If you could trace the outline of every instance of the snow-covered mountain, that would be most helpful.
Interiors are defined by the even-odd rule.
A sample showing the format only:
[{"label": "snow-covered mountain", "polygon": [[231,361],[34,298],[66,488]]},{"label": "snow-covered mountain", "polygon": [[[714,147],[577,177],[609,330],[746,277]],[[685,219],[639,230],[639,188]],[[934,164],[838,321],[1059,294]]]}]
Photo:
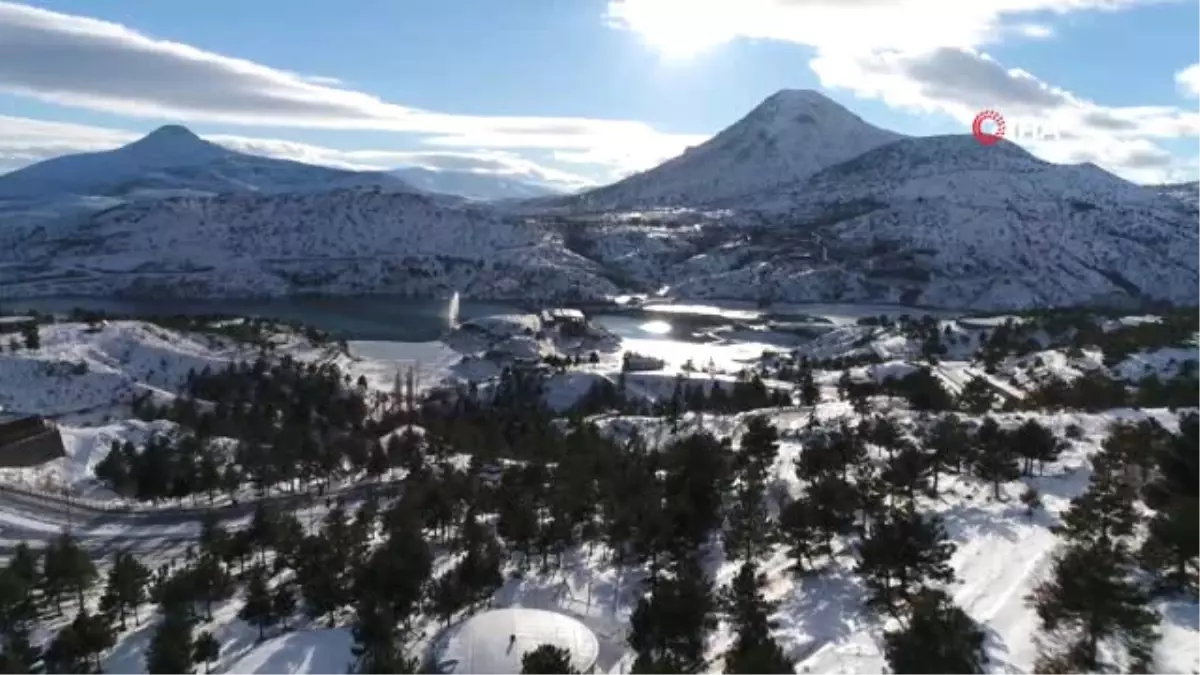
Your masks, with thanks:
[{"label": "snow-covered mountain", "polygon": [[410,185],[427,192],[457,196],[476,201],[493,201],[536,198],[562,194],[563,191],[549,185],[522,180],[502,175],[453,170],[437,170],[420,167],[404,167],[389,172]]},{"label": "snow-covered mountain", "polygon": [[986,148],[966,135],[904,139],[878,148],[790,185],[772,187],[742,198],[710,201],[710,206],[736,209],[736,214],[700,227],[662,231],[622,226],[620,236],[599,227],[587,232],[591,244],[575,247],[649,286],[667,285],[680,297],[791,301],[864,301],[994,309],[1156,299],[1196,305],[1199,285],[1195,215],[1185,204],[1125,181],[1091,165],[1067,166],[1044,163],[1008,141]]},{"label": "snow-covered mountain", "polygon": [[628,210],[654,207],[685,206],[716,200],[727,200],[805,178],[825,168],[852,158],[903,136],[873,126],[818,92],[806,90],[783,90],[769,97],[744,117],[709,140],[652,169],[629,177],[614,184],[562,199],[548,200],[545,205],[592,211]]},{"label": "snow-covered mountain", "polygon": [[618,292],[596,264],[567,251],[553,234],[525,221],[503,218],[485,209],[448,207],[438,197],[370,188],[287,194],[227,194],[214,197],[183,197],[125,204],[72,222],[0,229],[0,293],[6,296],[126,294],[173,297],[256,296],[316,292],[347,294],[381,292],[433,295],[459,291],[464,295],[501,299],[595,297]]},{"label": "snow-covered mountain", "polygon": [[1159,193],[1165,195],[1181,200],[1190,206],[1195,209],[1200,209],[1200,182],[1194,181],[1179,183],[1158,185],[1154,187]]},{"label": "snow-covered mountain", "polygon": [[60,156],[0,176],[0,199],[25,204],[42,204],[74,196],[99,196],[132,199],[225,193],[304,191],[345,187],[375,186],[408,191],[413,189],[401,180],[384,172],[357,172],[241,153],[202,139],[183,126],[169,125],[159,128],[141,139],[113,150]]}]

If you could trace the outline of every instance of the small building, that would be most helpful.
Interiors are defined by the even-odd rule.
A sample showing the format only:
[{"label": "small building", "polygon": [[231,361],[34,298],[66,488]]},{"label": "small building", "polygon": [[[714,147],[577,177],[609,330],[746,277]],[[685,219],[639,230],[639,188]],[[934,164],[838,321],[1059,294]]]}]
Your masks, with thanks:
[{"label": "small building", "polygon": [[37,416],[29,416],[0,422],[0,467],[13,468],[36,466],[65,456],[65,450],[59,430],[53,422]]},{"label": "small building", "polygon": [[494,674],[518,674],[522,672],[522,656],[540,646],[548,644],[566,650],[570,655],[573,671],[586,674],[595,672],[599,651],[599,643],[595,634],[579,620],[558,612],[527,608],[508,608],[482,612],[443,632],[435,644],[433,655],[436,672],[455,675]]},{"label": "small building", "polygon": [[12,316],[0,316],[0,334],[12,334],[19,333],[27,329],[28,327],[37,325],[37,318],[29,316],[14,315]]},{"label": "small building", "polygon": [[553,308],[544,310],[543,309],[541,317],[544,323],[552,325],[582,325],[586,323],[586,318],[581,310],[569,308]]}]

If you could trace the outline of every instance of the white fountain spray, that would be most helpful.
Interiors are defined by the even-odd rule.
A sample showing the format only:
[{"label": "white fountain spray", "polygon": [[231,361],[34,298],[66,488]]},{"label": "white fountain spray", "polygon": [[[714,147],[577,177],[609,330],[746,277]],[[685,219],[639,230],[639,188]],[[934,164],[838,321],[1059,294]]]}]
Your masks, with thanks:
[{"label": "white fountain spray", "polygon": [[455,291],[450,298],[447,310],[447,320],[450,328],[455,328],[459,322],[460,298],[459,292]]}]

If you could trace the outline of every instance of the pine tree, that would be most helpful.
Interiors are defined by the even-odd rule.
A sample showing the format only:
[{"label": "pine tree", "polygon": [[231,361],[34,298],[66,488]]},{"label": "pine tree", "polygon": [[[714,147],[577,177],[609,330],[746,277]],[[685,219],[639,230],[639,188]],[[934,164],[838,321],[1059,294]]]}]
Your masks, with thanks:
[{"label": "pine tree", "polygon": [[19,542],[15,548],[7,568],[24,580],[30,588],[37,588],[41,581],[37,555],[32,550],[26,542]]},{"label": "pine tree", "polygon": [[948,563],[956,547],[949,541],[939,516],[923,516],[910,505],[901,510],[894,510],[884,515],[863,538],[859,546],[859,562],[855,571],[863,576],[865,584],[870,592],[869,603],[895,613],[900,602],[910,600],[918,590],[931,583],[947,583],[953,580],[953,573]]},{"label": "pine tree", "polygon": [[1144,566],[1155,573],[1160,590],[1186,592],[1196,596],[1200,562],[1200,525],[1197,521],[1200,508],[1200,446],[1197,436],[1200,417],[1192,413],[1180,417],[1180,432],[1158,446],[1153,456],[1158,469],[1153,480],[1142,489],[1146,505],[1156,511],[1148,525],[1147,537],[1140,551],[1140,558]]},{"label": "pine tree", "polygon": [[182,605],[172,604],[164,607],[164,616],[158,625],[145,654],[145,664],[148,674],[174,674],[191,672],[194,650],[192,635],[193,623],[191,616]]},{"label": "pine tree", "polygon": [[923,436],[923,440],[930,451],[931,489],[937,495],[940,474],[945,471],[959,472],[964,463],[971,461],[971,437],[968,428],[956,415],[951,414],[943,417],[927,429]]},{"label": "pine tree", "polygon": [[272,596],[272,617],[275,623],[283,623],[283,629],[287,630],[289,626],[290,620],[297,608],[297,599],[293,585],[289,583],[283,583],[277,586]]},{"label": "pine tree", "polygon": [[45,670],[50,673],[86,673],[90,671],[90,666],[82,637],[72,623],[65,626],[59,630],[46,648],[43,657]]},{"label": "pine tree", "polygon": [[399,621],[388,604],[368,598],[360,601],[357,608],[357,615],[352,630],[355,642],[352,650],[355,660],[353,672],[374,674],[415,673],[419,667],[417,661],[404,653],[404,640],[399,628]]},{"label": "pine tree", "polygon": [[4,649],[0,651],[0,673],[36,673],[40,670],[37,664],[43,659],[42,650],[32,644],[30,636],[30,628],[19,628],[5,632],[4,638],[6,643]]},{"label": "pine tree", "polygon": [[753,561],[742,564],[738,574],[721,595],[721,602],[737,635],[734,645],[725,656],[725,673],[794,673],[793,665],[770,635],[773,624],[769,618],[777,604],[766,601],[762,593],[764,581]]},{"label": "pine tree", "polygon": [[77,638],[80,653],[84,659],[91,659],[94,672],[101,672],[100,659],[101,654],[115,644],[115,634],[110,624],[104,617],[90,614],[83,608],[73,622],[72,627]]},{"label": "pine tree", "polygon": [[990,411],[995,399],[995,395],[986,379],[976,376],[970,379],[961,391],[958,397],[958,406],[964,411],[977,415],[983,414]]},{"label": "pine tree", "polygon": [[207,620],[212,620],[212,607],[214,603],[229,599],[234,594],[235,588],[234,580],[215,555],[204,554],[189,575],[192,580],[196,599],[204,603]]},{"label": "pine tree", "polygon": [[1131,542],[1138,522],[1134,490],[1124,479],[1126,466],[1121,455],[1106,449],[1093,457],[1093,471],[1087,492],[1072,500],[1070,507],[1063,515],[1059,533],[1064,542],[1062,549],[1056,553],[1052,567],[1052,576],[1033,590],[1027,601],[1036,609],[1048,642],[1036,668],[1042,672],[1064,669],[1077,672],[1092,672],[1100,667],[1100,642],[1115,637],[1123,646],[1131,668],[1136,672],[1150,672],[1159,617],[1151,607],[1149,595],[1139,582]]},{"label": "pine tree", "polygon": [[274,613],[273,598],[267,584],[266,571],[260,566],[255,566],[250,571],[247,586],[245,603],[237,616],[258,629],[258,640],[262,641],[265,636],[265,629],[276,622],[276,617]]},{"label": "pine tree", "polygon": [[573,669],[569,651],[561,647],[549,644],[542,644],[522,655],[522,665],[521,674],[526,675],[575,675],[578,671]]},{"label": "pine tree", "polygon": [[984,631],[942,591],[937,589],[924,589],[912,598],[910,617],[904,626],[885,635],[885,653],[892,672],[899,674],[943,673],[982,673],[987,663]]},{"label": "pine tree", "polygon": [[146,590],[150,577],[150,571],[128,551],[121,551],[116,554],[108,576],[107,585],[101,600],[102,607],[117,614],[121,630],[125,630],[127,612],[132,611],[136,625],[138,621],[137,607],[148,600]]},{"label": "pine tree", "polygon": [[54,601],[60,613],[62,594],[69,591],[75,591],[80,606],[82,606],[84,593],[97,578],[98,573],[88,554],[79,547],[69,532],[64,532],[47,547],[43,556],[43,589],[47,597]]},{"label": "pine tree", "polygon": [[734,501],[727,515],[727,521],[724,533],[724,547],[727,558],[747,561],[757,559],[763,555],[774,540],[775,534],[766,503],[766,487],[761,477],[751,477],[741,482],[735,489]]},{"label": "pine tree", "polygon": [[820,390],[815,382],[811,368],[805,368],[800,372],[799,386],[801,401],[806,406],[814,406],[820,401]]},{"label": "pine tree", "polygon": [[704,669],[704,651],[707,632],[713,627],[716,602],[711,592],[710,584],[697,560],[690,556],[674,562],[670,574],[656,583],[650,596],[640,600],[631,617],[629,644],[638,655],[632,670],[641,673],[656,672],[695,673]]},{"label": "pine tree", "polygon": [[1038,465],[1040,473],[1046,463],[1055,461],[1064,448],[1064,442],[1055,435],[1053,431],[1040,424],[1036,420],[1030,419],[1012,432],[1011,443],[1024,461],[1022,471],[1023,475],[1031,475],[1034,464]]},{"label": "pine tree", "polygon": [[993,487],[993,499],[1001,500],[1000,488],[1000,483],[1018,479],[1021,473],[1017,455],[1013,450],[1006,433],[999,427],[994,418],[987,417],[976,432],[975,437],[976,453],[974,467],[975,475],[982,480],[991,482]]},{"label": "pine tree", "polygon": [[211,672],[211,664],[219,658],[220,650],[220,644],[211,632],[205,631],[197,635],[193,647],[192,659],[194,663],[203,663],[205,673]]},{"label": "pine tree", "polygon": [[[1030,597],[1040,618],[1042,628],[1053,643],[1065,647],[1065,651],[1043,653],[1042,662],[1046,664],[1065,661],[1073,672],[1095,672],[1099,667],[1099,644],[1105,638],[1118,637],[1126,649],[1135,672],[1151,672],[1153,646],[1157,638],[1155,628],[1159,617],[1149,606],[1150,598],[1133,578],[1133,560],[1122,547],[1107,547],[1096,541],[1066,546],[1057,556],[1052,567],[1053,578],[1036,587]],[[1034,666],[1040,672],[1049,672],[1050,667]]]},{"label": "pine tree", "polygon": [[32,629],[38,616],[38,610],[34,594],[34,588],[25,577],[11,567],[0,570],[0,635],[9,635]]}]

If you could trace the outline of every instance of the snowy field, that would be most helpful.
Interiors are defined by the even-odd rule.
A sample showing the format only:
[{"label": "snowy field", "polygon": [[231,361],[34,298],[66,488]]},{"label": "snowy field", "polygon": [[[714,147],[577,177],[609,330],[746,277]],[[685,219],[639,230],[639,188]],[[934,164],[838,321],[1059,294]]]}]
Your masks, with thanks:
[{"label": "snowy field", "polygon": [[[130,420],[128,401],[139,392],[174,397],[189,371],[255,357],[253,352],[221,339],[177,333],[142,322],[114,321],[94,331],[74,322],[41,327],[41,348],[0,352],[0,404],[9,412],[41,414],[59,420],[67,457],[36,468],[0,470],[0,481],[45,488],[64,482],[94,490],[93,470],[115,440],[141,442],[171,423]],[[1170,430],[1177,417],[1167,410],[1123,410],[1096,413],[1001,413],[994,416],[1004,425],[1033,417],[1061,435],[1073,424],[1083,431],[1044,475],[1003,484],[1000,501],[992,498],[991,487],[969,477],[948,476],[941,497],[921,506],[942,516],[957,547],[952,563],[957,579],[951,593],[956,603],[987,629],[990,672],[1029,672],[1034,661],[1037,618],[1024,599],[1047,572],[1049,556],[1059,541],[1050,529],[1073,497],[1085,490],[1095,454],[1114,419],[1155,418]],[[867,673],[885,670],[881,636],[888,624],[862,609],[865,594],[849,556],[841,555],[817,574],[794,575],[789,558],[781,549],[759,565],[768,577],[768,597],[780,601],[775,636],[801,673]],[[598,635],[601,645],[600,665],[605,672],[625,672],[633,659],[624,642],[629,616],[636,601],[641,573],[608,565],[599,551],[574,551],[562,570],[550,576],[511,577],[491,600],[494,607],[519,606],[558,610],[579,618]],[[670,396],[676,376],[725,381],[778,348],[758,343],[699,344],[662,339],[626,339],[615,353],[551,378],[548,395],[556,407],[569,407],[599,378],[616,380],[626,350],[664,361],[660,371],[627,374],[629,388],[655,401]],[[290,630],[258,642],[255,630],[236,617],[240,596],[214,609],[214,620],[195,628],[216,633],[222,646],[211,672],[248,673],[344,673],[352,660],[350,631],[295,621]],[[460,354],[442,343],[349,342],[349,355],[310,344],[294,336],[281,336],[279,351],[306,360],[334,361],[354,378],[363,376],[372,390],[391,392],[398,372],[415,366],[420,388],[477,371],[479,379],[495,375],[497,368],[464,368]],[[131,528],[125,522],[73,520],[76,534],[103,553],[135,540],[138,551],[161,563],[177,561],[199,532],[198,521],[158,522]],[[867,350],[888,357],[884,362],[851,369],[854,376],[877,380],[911,373],[918,346],[898,335],[845,323],[807,345],[812,355],[826,357]],[[765,410],[784,438],[770,478],[774,493],[799,493],[793,465],[803,449],[793,435],[813,416],[823,420],[853,418],[856,414],[833,391],[839,372],[820,371],[822,402],[815,407]],[[1159,672],[1200,673],[1198,606],[1193,603],[1160,604],[1162,638],[1156,654]],[[997,324],[986,320],[938,326],[964,337],[934,372],[952,393],[978,375],[1019,397],[1024,368],[1033,368],[1033,357],[1006,364],[991,376],[970,361],[971,331]],[[17,507],[0,499],[0,551],[7,552],[20,541],[47,541],[74,516]],[[143,658],[154,624],[147,622],[129,628],[104,659],[105,673],[144,673]],[[1197,355],[1194,350],[1178,349],[1134,354],[1112,370],[1119,373],[1172,372]],[[1049,350],[1037,354],[1037,368],[1070,379],[1100,364],[1099,354],[1075,355]],[[636,427],[645,438],[661,439],[672,433],[660,419],[604,416],[596,421],[606,433],[627,434]],[[720,435],[739,435],[745,415],[685,416],[677,433],[699,424]],[[1045,509],[1029,517],[1016,499],[1028,485],[1042,493]],[[734,640],[724,622],[709,638],[710,657],[717,660]],[[737,568],[719,557],[710,560],[710,573],[717,586],[730,581]],[[435,624],[418,626],[422,646],[437,636]],[[320,506],[301,512],[302,522],[321,517]],[[227,521],[230,530],[245,526],[245,519]],[[434,564],[445,567],[450,557],[444,555]],[[681,372],[689,361],[696,372]]]}]

